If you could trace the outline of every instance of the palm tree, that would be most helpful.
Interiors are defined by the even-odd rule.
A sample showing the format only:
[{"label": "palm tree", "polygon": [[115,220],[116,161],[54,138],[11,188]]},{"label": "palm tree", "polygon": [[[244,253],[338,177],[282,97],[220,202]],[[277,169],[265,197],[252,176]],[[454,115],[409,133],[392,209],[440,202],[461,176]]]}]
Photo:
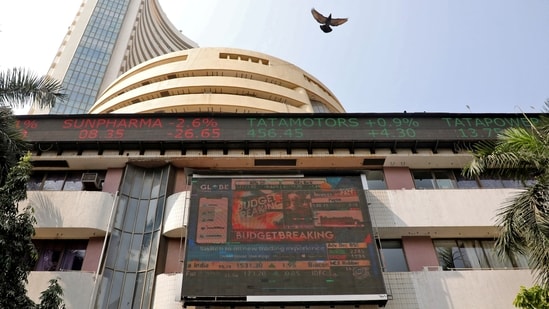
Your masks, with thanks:
[{"label": "palm tree", "polygon": [[27,70],[20,68],[13,68],[0,73],[0,106],[8,106],[12,108],[18,108],[26,106],[29,104],[37,104],[40,108],[47,107],[53,107],[57,99],[64,99],[65,95],[61,93],[61,83],[58,81],[48,76],[38,76]]},{"label": "palm tree", "polygon": [[41,108],[54,106],[56,100],[64,100],[65,96],[61,91],[61,83],[48,76],[38,76],[25,69],[17,68],[13,68],[0,73],[0,186],[4,183],[10,167],[15,166],[22,154],[24,154],[28,148],[28,144],[25,143],[20,132],[15,125],[15,120],[12,114],[12,108],[20,108],[32,104],[36,104]]},{"label": "palm tree", "polygon": [[[531,127],[527,128],[521,127],[508,128],[501,133],[495,141],[489,141],[478,143],[473,150],[473,160],[463,170],[464,174],[471,177],[488,174],[520,180],[525,184],[525,188],[518,193],[502,207],[497,215],[497,223],[501,230],[495,245],[498,254],[503,257],[516,253],[527,255],[531,267],[539,284],[549,288],[549,117],[545,114],[539,117],[539,122],[534,123],[529,119]],[[545,101],[545,112],[549,112],[549,101]]]},{"label": "palm tree", "polygon": [[[17,209],[17,203],[26,198],[26,185],[31,170],[30,157],[24,155],[29,148],[16,124],[11,108],[21,107],[31,104],[37,104],[40,108],[53,106],[57,99],[64,99],[60,83],[46,76],[39,77],[25,70],[16,68],[0,73],[0,218],[0,242],[2,246],[0,257],[0,272],[3,276],[0,302],[2,308],[36,308],[35,304],[26,294],[26,288],[27,278],[37,257],[36,250],[32,242],[34,231],[33,225],[36,221],[29,207],[22,212]],[[50,281],[50,288],[42,294],[40,308],[46,308],[50,304],[58,305],[62,291]]]}]

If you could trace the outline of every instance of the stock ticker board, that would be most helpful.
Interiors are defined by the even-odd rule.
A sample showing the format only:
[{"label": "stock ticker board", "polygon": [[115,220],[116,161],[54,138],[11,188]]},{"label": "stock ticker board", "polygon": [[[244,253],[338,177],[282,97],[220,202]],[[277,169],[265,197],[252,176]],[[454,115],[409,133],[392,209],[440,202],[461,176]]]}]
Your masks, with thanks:
[{"label": "stock ticker board", "polygon": [[519,126],[527,127],[538,122],[537,114],[527,118],[523,115],[507,114],[410,114],[235,114],[147,114],[69,115],[17,116],[17,124],[28,141],[64,141],[68,142],[97,141],[152,141],[156,140],[171,141],[292,141],[365,140],[371,141],[382,140],[474,140],[495,139],[499,133],[506,128]]}]

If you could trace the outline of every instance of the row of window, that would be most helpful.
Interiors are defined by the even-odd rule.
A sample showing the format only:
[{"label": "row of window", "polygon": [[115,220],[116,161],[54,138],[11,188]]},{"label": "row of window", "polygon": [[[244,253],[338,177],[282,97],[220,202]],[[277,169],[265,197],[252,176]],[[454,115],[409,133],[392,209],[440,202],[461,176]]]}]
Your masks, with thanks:
[{"label": "row of window", "polygon": [[[460,170],[411,170],[412,175],[416,189],[461,189],[484,188],[522,188],[523,184],[519,181],[511,179],[496,179],[492,177],[481,177],[473,179],[467,178],[462,175]],[[32,174],[27,187],[28,190],[43,190],[47,191],[58,190],[72,191],[85,190],[93,190],[93,186],[91,187],[84,185],[82,181],[83,171],[54,172],[47,172],[37,171]],[[387,187],[384,174],[382,170],[367,170],[362,172],[364,173],[368,190],[385,190]],[[105,179],[105,171],[95,171],[100,179]]]},{"label": "row of window", "polygon": [[[92,190],[99,190],[107,172],[103,171],[86,172],[80,171],[54,172],[34,171],[30,177],[29,181],[27,184],[27,190],[38,191],[69,191]],[[93,176],[92,178],[86,177],[87,174]]]},{"label": "row of window", "polygon": [[88,240],[32,240],[38,252],[38,260],[34,269],[37,271],[60,271],[81,270],[86,252]]},{"label": "row of window", "polygon": [[[447,239],[445,240],[432,240],[434,245],[440,267],[444,270],[489,269],[520,268],[529,268],[526,257],[518,255],[507,258],[498,257],[494,248],[495,240],[479,239]],[[38,252],[39,258],[34,270],[39,271],[60,271],[81,270],[86,252],[87,240],[33,240]],[[381,240],[379,244],[384,272],[405,272],[409,270],[403,248],[400,240]]]},{"label": "row of window", "polygon": [[462,175],[461,170],[412,170],[412,174],[416,190],[417,189],[463,189],[486,188],[520,188],[524,187],[523,183],[514,179],[496,178],[488,176],[483,176],[475,178],[468,178]]},{"label": "row of window", "polygon": [[[529,268],[526,256],[518,254],[507,258],[503,258],[497,255],[494,247],[495,241],[491,239],[447,239],[445,240],[433,240],[433,244],[436,252],[440,267],[444,270],[486,269],[525,268]],[[402,244],[400,240],[381,240],[380,245],[380,250],[384,271],[389,272],[405,272],[409,270],[407,264]]]},{"label": "row of window", "polygon": [[[456,169],[454,170],[411,170],[413,180],[416,189],[463,189],[486,188],[521,188],[525,186],[519,181],[512,179],[496,178],[487,176],[483,176],[475,178],[468,178],[462,175],[461,170]],[[382,170],[369,170],[364,172],[368,188],[371,190],[382,190],[387,189],[384,174]]]}]

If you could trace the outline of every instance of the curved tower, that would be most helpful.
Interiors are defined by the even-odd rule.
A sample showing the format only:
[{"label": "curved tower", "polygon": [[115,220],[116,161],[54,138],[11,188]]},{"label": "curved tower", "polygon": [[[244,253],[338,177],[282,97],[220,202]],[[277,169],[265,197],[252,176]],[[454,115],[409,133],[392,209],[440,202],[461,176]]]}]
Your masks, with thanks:
[{"label": "curved tower", "polygon": [[318,80],[293,64],[265,54],[251,51],[231,48],[196,48],[188,50],[175,52],[152,59],[133,68],[118,78],[103,92],[89,112],[93,114],[108,113],[176,113],[199,112],[244,113],[341,113],[346,112],[332,92]]},{"label": "curved tower", "polygon": [[31,110],[30,113],[76,114],[86,113],[96,100],[98,95],[119,76],[134,66],[155,57],[175,51],[196,47],[198,45],[184,36],[173,26],[161,9],[157,0],[84,0],[73,22],[70,26],[47,74],[62,82],[65,92],[68,96],[66,101],[56,103],[55,107],[50,110]]}]

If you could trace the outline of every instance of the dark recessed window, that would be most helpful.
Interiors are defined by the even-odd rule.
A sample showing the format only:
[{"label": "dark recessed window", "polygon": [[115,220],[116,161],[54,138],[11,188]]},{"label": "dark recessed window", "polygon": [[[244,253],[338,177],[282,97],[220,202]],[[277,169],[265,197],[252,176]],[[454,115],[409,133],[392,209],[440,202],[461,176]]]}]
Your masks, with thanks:
[{"label": "dark recessed window", "polygon": [[382,261],[384,271],[389,272],[405,272],[409,270],[404,253],[402,246],[401,240],[380,240],[380,250]]},{"label": "dark recessed window", "polygon": [[33,241],[38,252],[39,257],[35,269],[37,271],[62,271],[81,270],[86,252],[87,240],[35,240]]}]

